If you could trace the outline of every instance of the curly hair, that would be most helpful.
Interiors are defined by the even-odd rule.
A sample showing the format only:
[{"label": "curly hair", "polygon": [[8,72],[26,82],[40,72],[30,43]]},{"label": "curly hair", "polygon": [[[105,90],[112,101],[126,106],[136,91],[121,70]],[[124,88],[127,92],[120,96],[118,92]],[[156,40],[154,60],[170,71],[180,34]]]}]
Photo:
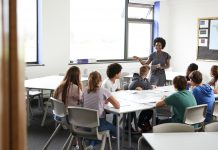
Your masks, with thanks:
[{"label": "curly hair", "polygon": [[166,43],[165,39],[162,38],[162,37],[158,37],[154,39],[153,44],[155,46],[157,42],[161,43],[162,47],[162,49],[164,49],[166,45]]},{"label": "curly hair", "polygon": [[109,79],[113,78],[116,74],[120,73],[122,69],[122,66],[121,65],[117,63],[112,63],[114,64],[110,64],[107,68],[107,72],[106,72]]}]

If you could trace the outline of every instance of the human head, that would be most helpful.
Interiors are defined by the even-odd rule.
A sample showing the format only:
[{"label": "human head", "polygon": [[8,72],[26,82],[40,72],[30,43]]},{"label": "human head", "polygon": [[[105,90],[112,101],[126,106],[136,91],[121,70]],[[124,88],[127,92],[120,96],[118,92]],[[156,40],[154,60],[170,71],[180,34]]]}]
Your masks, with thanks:
[{"label": "human head", "polygon": [[80,70],[77,66],[73,66],[68,69],[66,74],[65,75],[64,80],[67,82],[72,82],[74,84],[79,85],[81,76],[80,74]]},{"label": "human head", "polygon": [[146,77],[150,69],[151,68],[147,65],[144,65],[140,67],[140,72],[139,73],[142,78],[142,76]]},{"label": "human head", "polygon": [[107,71],[106,72],[109,79],[114,78],[116,75],[117,77],[116,76],[117,79],[120,78],[120,74],[122,69],[122,66],[121,65],[117,63],[112,63],[114,64],[110,64],[107,68]]},{"label": "human head", "polygon": [[189,80],[189,74],[193,71],[198,70],[198,65],[194,63],[191,63],[188,67],[186,73],[186,79]]},{"label": "human head", "polygon": [[194,71],[192,71],[189,75],[189,76],[191,83],[193,86],[201,84],[202,80],[202,73],[196,70]]},{"label": "human head", "polygon": [[[156,38],[155,38],[153,42],[153,46],[158,50],[159,49],[164,49],[166,44],[165,38],[164,40],[162,37],[158,37]],[[160,46],[160,47],[159,48],[159,46]]]},{"label": "human head", "polygon": [[180,75],[178,76],[176,76],[173,80],[173,84],[175,88],[179,91],[185,90],[187,85],[187,81],[185,77]]},{"label": "human head", "polygon": [[88,93],[92,92],[96,92],[96,90],[102,85],[100,85],[102,81],[102,79],[100,73],[96,71],[94,71],[90,73],[88,79]]},{"label": "human head", "polygon": [[218,79],[218,66],[217,65],[213,65],[211,68],[211,74],[213,77],[217,77]]}]

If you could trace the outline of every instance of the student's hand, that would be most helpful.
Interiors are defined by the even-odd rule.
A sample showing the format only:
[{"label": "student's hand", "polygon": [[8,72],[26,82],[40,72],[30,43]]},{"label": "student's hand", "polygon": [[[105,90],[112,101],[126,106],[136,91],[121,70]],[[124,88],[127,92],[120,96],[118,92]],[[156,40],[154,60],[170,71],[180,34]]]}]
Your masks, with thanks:
[{"label": "student's hand", "polygon": [[151,85],[152,87],[152,89],[154,89],[158,87],[155,85]]},{"label": "student's hand", "polygon": [[141,90],[139,91],[143,90],[141,87],[136,87],[135,91],[136,90]]}]

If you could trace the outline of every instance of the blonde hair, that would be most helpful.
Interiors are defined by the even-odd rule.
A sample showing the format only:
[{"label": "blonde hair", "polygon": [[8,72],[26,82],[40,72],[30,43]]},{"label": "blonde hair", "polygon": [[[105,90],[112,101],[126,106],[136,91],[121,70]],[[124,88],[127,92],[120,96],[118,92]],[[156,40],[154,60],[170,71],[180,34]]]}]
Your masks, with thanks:
[{"label": "blonde hair", "polygon": [[88,93],[93,92],[97,92],[95,91],[99,88],[99,84],[102,80],[100,73],[96,71],[94,71],[90,73],[88,80]]},{"label": "blonde hair", "polygon": [[139,71],[140,76],[143,76],[146,72],[150,70],[150,66],[146,65],[144,65],[140,67],[140,73]]}]

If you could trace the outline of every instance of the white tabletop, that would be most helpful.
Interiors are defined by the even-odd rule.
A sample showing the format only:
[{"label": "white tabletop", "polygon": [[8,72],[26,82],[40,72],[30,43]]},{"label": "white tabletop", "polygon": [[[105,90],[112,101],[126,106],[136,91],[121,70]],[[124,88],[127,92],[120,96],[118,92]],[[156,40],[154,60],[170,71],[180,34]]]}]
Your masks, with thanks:
[{"label": "white tabletop", "polygon": [[218,144],[217,146],[218,140],[218,132],[188,132],[184,133],[144,133],[143,136],[147,142],[151,145],[154,150],[217,150],[218,148]]},{"label": "white tabletop", "polygon": [[[41,89],[53,90],[57,88],[57,87],[61,82],[63,80],[64,76],[54,75],[52,76],[48,76],[37,78],[25,80],[25,86],[26,88]],[[82,79],[82,81],[86,81],[89,79],[86,77],[82,77],[81,81]]]},{"label": "white tabletop", "polygon": [[131,112],[148,109],[151,109],[155,107],[155,103],[161,99],[161,97],[170,95],[171,94],[175,91],[173,87],[174,86],[166,86],[164,87],[160,87],[156,88],[153,90],[144,90],[140,91],[134,90],[124,90],[116,92],[112,92],[112,94],[120,103],[120,109],[116,109],[112,107],[113,106],[109,104],[109,105],[105,107],[105,109],[112,112],[121,114],[124,113]]}]

